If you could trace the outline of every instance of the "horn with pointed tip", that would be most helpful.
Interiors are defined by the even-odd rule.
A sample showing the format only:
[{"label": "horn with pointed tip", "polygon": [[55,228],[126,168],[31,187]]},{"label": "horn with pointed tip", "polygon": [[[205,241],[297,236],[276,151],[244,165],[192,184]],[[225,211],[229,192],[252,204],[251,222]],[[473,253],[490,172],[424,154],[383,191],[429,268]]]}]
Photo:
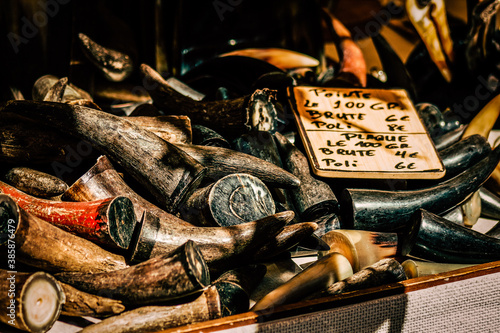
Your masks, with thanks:
[{"label": "horn with pointed tip", "polygon": [[205,187],[197,189],[186,201],[179,209],[180,217],[189,222],[195,225],[202,226],[223,227],[240,224],[252,221],[274,214],[276,210],[274,201],[269,190],[259,178],[243,173],[235,173],[224,177],[213,183]]},{"label": "horn with pointed tip", "polygon": [[271,187],[276,187],[295,188],[300,185],[300,181],[297,176],[273,164],[256,157],[233,150],[219,147],[202,146],[198,145],[174,144],[179,148],[207,168],[207,173],[205,177],[208,179],[217,180],[227,175],[234,173],[246,173],[259,178],[265,183]]},{"label": "horn with pointed tip", "polygon": [[[125,268],[127,265],[123,257],[104,250],[90,241],[84,239],[69,233],[42,220],[22,210],[11,197],[0,193],[0,235],[12,235],[16,245],[16,260],[34,267],[49,271],[104,272]],[[8,239],[0,236],[0,245],[7,243]]]},{"label": "horn with pointed tip", "polygon": [[431,275],[446,272],[463,268],[473,266],[473,264],[463,264],[441,263],[431,262],[425,261],[408,259],[404,261],[401,265],[403,266],[405,272],[408,279]]},{"label": "horn with pointed tip", "polygon": [[500,197],[491,191],[486,188],[487,187],[482,186],[479,190],[479,194],[481,202],[481,216],[493,219],[500,220]]},{"label": "horn with pointed tip", "polygon": [[61,314],[68,316],[76,316],[74,317],[88,316],[98,318],[102,318],[116,315],[123,312],[125,308],[121,301],[109,298],[91,294],[81,291],[65,283],[59,282],[64,292],[66,300],[63,305]]},{"label": "horn with pointed tip", "polygon": [[189,116],[194,123],[210,127],[224,135],[228,134],[236,135],[256,129],[260,130],[273,131],[277,128],[276,92],[268,89],[257,90],[253,94],[236,99],[221,101],[196,101],[189,97],[183,95],[171,88],[166,81],[162,78],[160,74],[146,64],[141,64],[141,73],[144,79],[144,85],[153,99],[154,104],[163,111],[169,114],[181,114]]},{"label": "horn with pointed tip", "polygon": [[313,220],[321,216],[337,212],[338,208],[338,202],[336,197],[331,188],[324,182],[313,177],[310,172],[309,164],[305,155],[295,146],[286,139],[287,138],[277,131],[274,135],[282,161],[286,169],[299,178],[300,182],[300,186],[295,189],[290,189],[290,193],[294,207],[302,220]]},{"label": "horn with pointed tip", "polygon": [[231,148],[229,142],[217,132],[207,127],[200,125],[193,125],[192,128],[193,134],[193,138],[192,143],[195,145],[209,146],[225,148]]},{"label": "horn with pointed tip", "polygon": [[345,189],[342,194],[341,201],[341,220],[343,228],[352,228],[362,230],[385,231],[391,231],[403,228],[408,224],[412,215],[420,208],[439,214],[445,213],[464,202],[469,196],[480,188],[498,164],[500,157],[500,148],[496,147],[488,157],[482,160],[467,170],[448,180],[431,187],[417,190],[397,191],[385,191],[365,189]]},{"label": "horn with pointed tip", "polygon": [[407,279],[406,273],[402,265],[394,259],[390,258],[386,258],[366,267],[344,280],[336,282],[324,290],[313,294],[306,299],[313,299],[321,297],[331,296],[346,292],[376,287],[391,283],[396,283]]},{"label": "horn with pointed tip", "polygon": [[41,122],[41,123],[88,141],[117,161],[131,175],[151,192],[155,197],[168,211],[173,212],[200,183],[206,171],[203,166],[178,148],[150,132],[139,127],[122,118],[96,110],[88,108],[57,103],[18,101],[12,101],[5,106],[1,112],[13,112]]},{"label": "horn with pointed tip", "polygon": [[450,263],[473,264],[483,263],[498,260],[500,260],[500,240],[480,233],[473,230],[456,224],[423,209],[419,209],[412,217],[413,223],[417,224],[418,232],[415,244],[410,252],[413,257],[440,262]]},{"label": "horn with pointed tip", "polygon": [[335,282],[345,279],[353,274],[352,268],[346,257],[339,253],[331,253],[318,260],[301,272],[260,299],[256,303],[251,309],[251,311],[259,311],[273,308],[277,306],[290,303],[301,300],[311,293],[320,289],[324,289]]},{"label": "horn with pointed tip", "polygon": [[3,175],[3,177],[7,183],[26,193],[37,197],[48,198],[55,197],[63,194],[68,189],[68,185],[60,179],[50,174],[29,168],[23,167],[14,167],[7,170]]},{"label": "horn with pointed tip", "polygon": [[197,227],[177,217],[162,210],[140,196],[129,187],[119,175],[105,155],[101,156],[93,167],[72,185],[63,196],[63,200],[90,201],[117,196],[127,196],[132,202],[137,216],[144,216],[139,235],[139,240],[143,238],[148,250],[141,250],[142,253],[149,253],[141,258],[147,259],[155,255],[167,252],[191,239],[196,242],[206,261],[211,264],[215,262],[224,262],[232,257],[244,252],[246,247],[260,241],[271,238],[294,217],[293,212],[284,212],[268,218],[264,218],[262,222],[252,222],[230,227]]},{"label": "horn with pointed tip", "polygon": [[62,307],[65,302],[65,295],[59,283],[50,275],[44,272],[26,273],[19,273],[11,271],[0,270],[0,305],[5,310],[0,313],[0,321],[21,330],[34,333],[47,332],[54,324],[58,320]]},{"label": "horn with pointed tip", "polygon": [[116,82],[121,82],[131,75],[133,71],[133,62],[129,56],[121,52],[107,48],[95,42],[86,35],[82,33],[78,33],[78,38],[81,46],[86,56],[99,70],[109,81]]},{"label": "horn with pointed tip", "polygon": [[319,257],[335,252],[340,253],[346,257],[351,264],[353,271],[357,272],[366,267],[374,264],[381,259],[407,255],[410,251],[415,241],[417,229],[412,229],[405,235],[399,235],[396,233],[367,231],[361,230],[348,230],[340,229],[328,232],[322,238],[330,247],[330,251],[323,251],[319,252]]},{"label": "horn with pointed tip", "polygon": [[128,198],[122,196],[89,202],[65,202],[41,199],[28,195],[7,184],[0,181],[0,192],[8,195],[15,200],[19,207],[31,214],[64,230],[102,245],[125,249],[129,247],[133,231],[137,222],[132,203]]},{"label": "horn with pointed tip", "polygon": [[80,290],[93,294],[107,295],[111,298],[122,300],[126,304],[131,304],[135,305],[152,303],[174,299],[191,294],[204,288],[210,283],[210,277],[208,268],[195,242],[189,241],[169,253],[126,268],[110,272],[96,273],[64,272],[54,274],[57,279]]},{"label": "horn with pointed tip", "polygon": [[277,237],[285,226],[293,217],[295,213],[288,211],[274,214],[252,222],[226,227],[199,227],[180,225],[176,226],[172,224],[162,224],[162,220],[148,211],[145,211],[140,231],[137,235],[137,242],[132,241],[135,245],[131,250],[131,261],[136,262],[142,261],[168,253],[180,242],[191,240],[196,241],[205,259],[211,266],[226,266],[242,256],[246,257],[252,254],[252,251],[257,251],[257,247],[263,245]]}]

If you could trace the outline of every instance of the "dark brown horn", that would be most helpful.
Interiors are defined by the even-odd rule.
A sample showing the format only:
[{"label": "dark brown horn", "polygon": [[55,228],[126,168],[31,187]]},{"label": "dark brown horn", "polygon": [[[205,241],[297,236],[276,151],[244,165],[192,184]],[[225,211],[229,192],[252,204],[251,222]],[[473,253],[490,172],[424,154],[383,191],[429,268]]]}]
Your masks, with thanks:
[{"label": "dark brown horn", "polygon": [[16,254],[16,260],[23,263],[49,271],[105,272],[128,267],[123,257],[106,251],[89,241],[69,233],[50,224],[22,210],[9,195],[0,194],[0,235],[9,235],[0,239],[0,244],[15,244]]},{"label": "dark brown horn", "polygon": [[[286,224],[294,217],[293,212],[288,212],[271,217],[260,222],[251,222],[240,225],[225,228],[221,227],[197,227],[177,217],[162,210],[135,193],[122,179],[105,156],[101,156],[93,167],[70,187],[63,196],[63,200],[90,201],[122,195],[128,197],[132,201],[137,216],[144,216],[138,238],[139,242],[136,246],[138,253],[141,253],[136,260],[145,260],[157,255],[169,252],[190,239],[196,242],[205,259],[209,263],[224,261],[245,251],[248,246],[255,244],[255,242],[271,238]],[[143,244],[147,248],[142,248]]]},{"label": "dark brown horn", "polygon": [[337,282],[331,285],[326,289],[310,296],[306,299],[313,299],[321,297],[331,296],[346,292],[381,286],[385,284],[400,282],[407,279],[405,271],[402,265],[397,260],[390,258],[383,259],[353,274],[353,275],[342,281]]},{"label": "dark brown horn", "polygon": [[199,250],[194,242],[189,241],[172,252],[124,269],[101,273],[94,273],[65,272],[55,274],[57,279],[80,290],[93,294],[107,295],[111,298],[122,300],[124,303],[138,305],[170,300],[191,294],[202,289],[208,285],[210,281],[208,268]]},{"label": "dark brown horn", "polygon": [[13,112],[41,122],[49,126],[55,127],[62,131],[88,141],[113,158],[137,180],[145,186],[168,211],[173,212],[178,206],[200,183],[205,173],[205,168],[193,159],[171,144],[159,138],[154,134],[135,125],[120,117],[96,110],[88,108],[57,103],[18,101],[7,102],[2,112]]},{"label": "dark brown horn", "polygon": [[226,133],[237,135],[254,129],[274,131],[277,126],[277,112],[275,104],[276,92],[268,89],[258,90],[251,95],[231,100],[207,102],[201,101],[196,101],[189,97],[185,96],[171,88],[165,81],[160,74],[147,65],[141,64],[141,73],[144,78],[145,86],[153,99],[155,105],[160,109],[169,114],[181,114],[189,116],[194,123],[210,127],[224,135]]},{"label": "dark brown horn", "polygon": [[45,198],[55,197],[63,194],[68,188],[68,186],[65,182],[58,178],[49,174],[29,168],[23,167],[14,167],[9,169],[8,169],[4,175],[5,181],[9,184],[26,193],[35,196]]},{"label": "dark brown horn", "polygon": [[300,179],[300,186],[289,191],[294,207],[302,220],[306,221],[315,219],[322,216],[337,212],[338,208],[338,202],[336,197],[331,188],[324,182],[318,179],[314,178],[311,174],[307,157],[296,147],[286,139],[286,137],[277,132],[274,134],[278,146],[283,164],[286,169]]}]

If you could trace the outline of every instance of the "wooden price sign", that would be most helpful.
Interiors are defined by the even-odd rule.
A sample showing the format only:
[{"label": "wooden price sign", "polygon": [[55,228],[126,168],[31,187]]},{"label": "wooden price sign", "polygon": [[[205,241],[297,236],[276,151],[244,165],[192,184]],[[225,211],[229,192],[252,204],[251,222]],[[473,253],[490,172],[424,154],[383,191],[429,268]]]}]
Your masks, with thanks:
[{"label": "wooden price sign", "polygon": [[405,90],[326,88],[299,86],[290,89],[289,94],[296,121],[314,173],[319,176],[337,178],[405,179],[437,179],[443,177],[445,172],[443,165],[427,132],[411,102]]}]

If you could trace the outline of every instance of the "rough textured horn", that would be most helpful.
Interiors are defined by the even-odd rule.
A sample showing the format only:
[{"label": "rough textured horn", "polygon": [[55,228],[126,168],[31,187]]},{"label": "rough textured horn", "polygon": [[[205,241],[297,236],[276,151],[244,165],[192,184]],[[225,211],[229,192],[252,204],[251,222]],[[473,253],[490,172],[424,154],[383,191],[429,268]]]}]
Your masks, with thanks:
[{"label": "rough textured horn", "polygon": [[327,233],[333,230],[341,229],[340,220],[336,214],[328,214],[330,215],[325,215],[313,221],[314,222],[318,225],[318,228],[314,233],[316,236],[321,237],[325,235]]},{"label": "rough textured horn", "polygon": [[437,262],[469,264],[490,262],[491,261],[500,260],[500,240],[485,235],[468,228],[463,227],[422,209],[416,212],[412,218],[416,224],[419,224],[417,238],[410,254],[415,257]]},{"label": "rough textured horn", "polygon": [[196,101],[179,93],[170,87],[161,76],[161,75],[148,66],[142,63],[141,68],[141,73],[145,80],[145,86],[153,99],[155,105],[165,112],[172,114],[183,114],[189,116],[194,123],[210,127],[223,134],[227,133],[239,135],[243,132],[248,132],[253,129],[273,131],[277,126],[277,112],[275,102],[277,92],[267,89],[258,90],[251,95],[231,100],[210,102]]},{"label": "rough textured horn", "polygon": [[320,289],[324,289],[335,282],[345,279],[353,274],[352,268],[348,260],[342,254],[336,253],[331,253],[318,260],[288,281],[272,291],[256,302],[256,304],[250,309],[253,311],[265,310],[280,305],[290,303],[301,300],[311,293]]},{"label": "rough textured horn", "polygon": [[382,259],[403,255],[407,255],[410,251],[416,238],[417,229],[412,229],[407,235],[402,236],[395,233],[366,231],[362,230],[334,230],[327,233],[322,238],[330,247],[330,251],[322,251],[318,253],[320,257],[333,252],[340,253],[346,257],[351,264],[353,271],[357,272],[365,267],[372,265]]},{"label": "rough textured horn", "polygon": [[224,177],[206,187],[197,189],[186,201],[179,210],[181,218],[195,225],[202,226],[230,226],[253,221],[274,214],[276,210],[272,195],[264,184],[259,178],[243,173],[235,173]]},{"label": "rough textured horn", "polygon": [[122,195],[128,197],[132,201],[137,216],[144,216],[138,240],[144,238],[149,250],[142,253],[149,253],[144,259],[170,251],[179,246],[190,239],[196,242],[205,259],[209,263],[224,261],[245,251],[247,246],[259,241],[271,238],[286,224],[294,217],[293,212],[282,213],[269,219],[264,218],[262,222],[251,222],[240,225],[225,228],[221,227],[197,227],[177,217],[162,210],[135,193],[122,179],[105,156],[101,156],[93,167],[70,187],[63,195],[63,199],[79,201],[90,201]]},{"label": "rough textured horn", "polygon": [[[63,84],[64,80],[61,82],[59,78],[53,75],[46,75],[39,78],[34,84],[32,91],[32,99],[36,101],[43,101],[52,88],[59,82]],[[69,83],[64,89],[63,98],[59,102],[65,103],[71,101],[84,99],[92,101],[91,95],[87,92]]]},{"label": "rough textured horn", "polygon": [[176,247],[178,242],[190,240],[197,241],[206,261],[211,265],[226,266],[229,262],[234,263],[235,259],[241,256],[247,257],[259,246],[276,237],[281,238],[277,236],[283,228],[293,217],[294,213],[290,211],[283,212],[268,216],[256,221],[228,227],[191,227],[180,225],[162,224],[160,219],[146,210],[142,223],[142,226],[134,246],[131,250],[131,258],[132,262],[142,261],[171,252]]},{"label": "rough textured horn", "polygon": [[108,298],[83,292],[67,284],[60,282],[60,284],[64,292],[66,301],[63,305],[61,314],[69,316],[88,316],[100,318],[116,315],[123,312],[125,308],[121,301]]},{"label": "rough textured horn", "polygon": [[157,116],[153,117],[141,116],[127,117],[126,120],[133,123],[142,128],[152,132],[162,139],[172,143],[179,143],[190,144],[192,141],[192,133],[191,122],[189,118],[185,116],[169,115],[165,116]]},{"label": "rough textured horn", "polygon": [[[89,241],[69,233],[50,224],[26,212],[17,206],[14,200],[7,195],[0,193],[0,227],[1,235],[9,235],[11,241],[15,238],[16,250],[16,260],[41,269],[49,271],[105,272],[128,267],[123,257],[106,251]],[[8,238],[0,238],[0,245],[8,242]]]},{"label": "rough textured horn", "polygon": [[296,147],[286,139],[286,137],[277,132],[274,134],[281,157],[281,159],[286,169],[299,178],[300,184],[299,188],[292,189],[289,191],[294,206],[303,221],[313,220],[321,216],[337,212],[338,208],[338,202],[336,197],[332,190],[326,183],[315,178],[311,175],[309,164],[305,155]]},{"label": "rough textured horn", "polygon": [[257,177],[270,186],[294,188],[299,186],[300,181],[296,176],[273,164],[253,156],[228,149],[217,147],[177,144],[175,145],[207,168],[206,178],[216,180],[233,173],[246,173]]},{"label": "rough textured horn", "polygon": [[46,198],[55,197],[63,194],[68,189],[68,185],[65,182],[58,178],[49,174],[29,168],[23,167],[13,167],[6,171],[3,177],[7,183],[28,194],[39,197]]},{"label": "rough textured horn", "polygon": [[98,323],[86,327],[79,333],[106,333],[110,332],[119,333],[141,333],[147,331],[157,331],[180,326],[202,322],[223,317],[220,303],[219,296],[216,286],[210,286],[204,290],[202,294],[193,301],[177,305],[167,306],[148,306],[142,307],[105,319]]},{"label": "rough textured horn", "polygon": [[408,279],[425,276],[446,272],[462,268],[473,266],[473,264],[459,264],[443,263],[439,263],[408,259],[401,264],[405,272]]},{"label": "rough textured horn", "polygon": [[127,197],[116,197],[90,202],[65,202],[42,199],[30,196],[5,183],[0,182],[0,192],[10,195],[22,209],[31,214],[62,229],[100,244],[118,248],[128,249],[133,233],[137,221],[132,202]]},{"label": "rough textured horn", "polygon": [[353,274],[353,275],[342,281],[336,282],[323,291],[315,293],[307,298],[310,299],[335,295],[346,292],[376,287],[386,284],[399,282],[407,279],[403,266],[397,261],[395,259],[387,258],[388,259],[383,259]]},{"label": "rough textured horn", "polygon": [[209,271],[202,256],[194,242],[189,241],[168,254],[150,259],[142,263],[123,269],[110,272],[96,273],[63,272],[55,274],[57,279],[78,289],[93,294],[107,295],[112,298],[121,300],[127,304],[144,304],[170,300],[193,293],[202,289],[208,285],[210,281]]},{"label": "rough textured horn", "polygon": [[398,230],[406,225],[415,211],[422,208],[438,214],[447,212],[463,202],[484,183],[499,162],[500,148],[496,147],[488,157],[477,163],[469,169],[450,179],[435,186],[418,190],[398,191],[386,191],[363,189],[345,189],[342,194],[341,201],[341,220],[343,227],[347,229],[352,228],[362,230],[387,231]]},{"label": "rough textured horn", "polygon": [[131,58],[127,55],[121,52],[103,47],[102,45],[98,44],[83,33],[79,33],[78,38],[84,52],[87,57],[100,71],[107,79],[113,82],[119,82],[124,80],[129,77],[133,70],[133,64]]},{"label": "rough textured horn", "polygon": [[55,127],[62,131],[88,141],[113,158],[137,180],[145,186],[168,211],[173,212],[184,199],[196,188],[203,178],[205,168],[200,164],[173,145],[159,138],[154,134],[135,125],[122,118],[96,110],[88,108],[57,103],[18,101],[11,101],[5,106],[3,112],[13,112],[41,122],[49,126]]},{"label": "rough textured horn", "polygon": [[44,272],[28,273],[19,273],[10,271],[0,270],[0,302],[3,310],[0,314],[0,321],[24,331],[36,333],[47,332],[57,320],[61,312],[62,306],[65,301],[65,296],[59,283],[50,275]]}]

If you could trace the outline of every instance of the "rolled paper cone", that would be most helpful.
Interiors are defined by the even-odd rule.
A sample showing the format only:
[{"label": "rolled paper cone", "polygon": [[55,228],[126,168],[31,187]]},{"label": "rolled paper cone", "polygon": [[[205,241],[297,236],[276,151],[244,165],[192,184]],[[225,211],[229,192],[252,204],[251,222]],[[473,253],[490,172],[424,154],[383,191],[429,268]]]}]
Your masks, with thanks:
[{"label": "rolled paper cone", "polygon": [[251,95],[235,99],[219,101],[196,101],[189,97],[183,95],[170,87],[160,74],[147,65],[141,64],[141,74],[145,80],[144,83],[148,91],[152,98],[155,106],[169,114],[181,114],[189,116],[194,123],[210,127],[223,135],[236,135],[253,130],[265,130],[274,131],[277,126],[276,92],[268,89],[257,90]]},{"label": "rolled paper cone", "polygon": [[193,137],[192,144],[197,145],[209,146],[226,148],[230,148],[229,142],[221,135],[215,131],[207,127],[197,124],[192,126],[193,133]]},{"label": "rolled paper cone", "polygon": [[180,241],[194,240],[199,241],[201,252],[211,266],[226,266],[239,258],[251,256],[258,248],[275,239],[282,239],[283,236],[279,236],[285,226],[293,217],[295,213],[288,211],[274,214],[255,221],[227,227],[191,227],[162,224],[160,219],[149,211],[145,211],[140,231],[137,235],[137,240],[132,242],[135,246],[131,248],[131,262],[138,262],[166,254],[172,251],[176,244]]},{"label": "rolled paper cone", "polygon": [[481,201],[481,216],[488,218],[500,220],[500,197],[494,193],[483,186],[479,190],[479,194]]},{"label": "rolled paper cone", "polygon": [[140,307],[109,318],[105,319],[98,323],[86,327],[79,332],[83,333],[106,333],[110,332],[119,333],[141,333],[147,331],[157,331],[195,323],[202,322],[222,317],[222,311],[218,292],[216,286],[210,286],[204,290],[202,294],[192,302],[169,306],[150,306]]},{"label": "rolled paper cone", "polygon": [[352,228],[362,230],[385,231],[396,231],[406,227],[414,213],[421,208],[437,214],[445,213],[463,203],[469,196],[480,188],[486,181],[499,162],[500,156],[500,147],[496,147],[488,157],[482,160],[467,170],[448,180],[431,187],[417,190],[395,191],[387,191],[364,189],[344,189],[341,198],[341,221],[343,228],[348,229]]},{"label": "rolled paper cone", "polygon": [[115,197],[107,199],[90,202],[63,202],[36,198],[28,195],[7,184],[0,182],[0,192],[10,195],[22,209],[31,214],[64,230],[93,241],[102,245],[126,249],[129,247],[133,231],[137,222],[132,203],[127,197]]},{"label": "rolled paper cone", "polygon": [[170,116],[157,116],[153,117],[141,116],[137,116],[127,117],[126,120],[133,123],[142,128],[152,132],[162,139],[171,143],[177,143],[190,144],[192,141],[192,133],[191,122],[188,117],[184,116],[168,115]]},{"label": "rolled paper cone", "polygon": [[67,232],[44,221],[26,212],[17,205],[14,200],[7,195],[0,193],[0,236],[0,244],[15,244],[16,254],[16,260],[34,267],[49,271],[104,272],[128,267],[123,257],[104,250],[91,242]]},{"label": "rolled paper cone", "polygon": [[329,185],[315,178],[311,174],[309,164],[305,155],[301,152],[282,135],[278,131],[274,134],[284,167],[293,174],[300,180],[300,186],[289,191],[293,204],[301,219],[305,221],[309,220],[313,220],[321,216],[338,212],[338,202],[336,197]]},{"label": "rolled paper cone", "polygon": [[40,122],[47,125],[90,142],[96,147],[113,158],[133,177],[150,191],[155,197],[168,211],[172,212],[194,191],[201,181],[206,171],[204,167],[175,146],[161,139],[152,133],[137,126],[120,117],[89,108],[56,103],[25,101],[11,101],[0,112],[12,112]]},{"label": "rolled paper cone", "polygon": [[88,201],[95,200],[121,195],[131,198],[137,217],[143,217],[140,231],[137,233],[138,239],[132,251],[132,260],[140,261],[169,252],[191,239],[196,242],[207,263],[224,262],[249,250],[254,246],[258,246],[267,239],[271,238],[281,230],[294,216],[293,212],[286,212],[269,218],[265,218],[260,222],[251,222],[236,226],[228,227],[197,227],[177,217],[162,210],[141,197],[130,188],[119,175],[106,157],[102,156],[98,160],[96,164],[67,190],[63,196],[64,200]]},{"label": "rolled paper cone", "polygon": [[228,226],[240,224],[260,219],[275,213],[276,209],[272,196],[265,184],[259,178],[243,173],[236,173],[224,177],[208,186],[197,190],[189,197],[179,211],[181,218],[195,225],[204,226]]},{"label": "rolled paper cone", "polygon": [[395,260],[390,258],[385,258],[355,273],[346,279],[333,284],[326,289],[318,293],[312,295],[307,299],[312,299],[322,297],[335,295],[346,292],[381,286],[386,284],[399,282],[408,279],[403,266]]},{"label": "rolled paper cone", "polygon": [[329,253],[309,266],[304,270],[260,299],[256,303],[251,309],[251,311],[259,311],[273,308],[280,305],[296,302],[306,297],[306,296],[319,289],[324,289],[335,282],[342,280],[352,275],[353,271],[348,259],[339,253]]},{"label": "rolled paper cone", "polygon": [[300,181],[296,176],[273,164],[247,154],[242,153],[229,149],[218,147],[176,144],[175,145],[185,152],[207,168],[206,179],[216,180],[233,173],[245,173],[257,177],[268,185],[274,187],[295,188],[299,186]]},{"label": "rolled paper cone", "polygon": [[201,253],[194,242],[189,241],[168,254],[153,258],[139,264],[123,269],[110,272],[94,273],[63,272],[55,274],[57,279],[78,289],[93,294],[106,295],[111,298],[122,300],[125,304],[141,305],[170,300],[185,296],[201,290],[209,284],[210,280],[209,271]]},{"label": "rolled paper cone", "polygon": [[47,198],[59,196],[65,192],[68,188],[68,186],[65,182],[58,178],[49,174],[29,168],[23,167],[14,167],[7,170],[3,176],[3,177],[7,183],[28,194],[38,197]]},{"label": "rolled paper cone", "polygon": [[463,268],[473,266],[473,264],[461,264],[443,263],[429,262],[409,259],[404,261],[401,265],[403,266],[405,272],[408,279],[431,275],[446,272]]},{"label": "rolled paper cone", "polygon": [[3,281],[0,284],[0,306],[4,309],[0,313],[0,321],[11,326],[21,330],[34,333],[47,332],[57,320],[61,312],[62,306],[65,301],[65,296],[59,283],[50,275],[44,272],[38,272],[29,274],[10,271],[0,270],[0,279]]},{"label": "rolled paper cone", "polygon": [[62,307],[61,315],[72,316],[89,316],[98,318],[102,318],[116,315],[123,312],[125,308],[121,301],[108,298],[83,292],[65,283],[60,283],[65,295],[65,302]]},{"label": "rolled paper cone", "polygon": [[500,260],[500,240],[480,233],[473,230],[456,224],[422,209],[416,212],[412,218],[417,226],[418,232],[415,244],[411,250],[410,255],[417,258],[438,262],[468,264],[475,264],[493,261]]},{"label": "rolled paper cone", "polygon": [[396,233],[380,232],[375,232],[359,230],[334,230],[327,233],[322,238],[330,247],[330,251],[323,251],[319,252],[319,257],[335,252],[340,253],[348,259],[354,272],[358,272],[365,267],[372,265],[382,259],[394,257],[400,255],[405,255],[409,253],[415,239],[417,230],[412,230],[402,237]]}]

